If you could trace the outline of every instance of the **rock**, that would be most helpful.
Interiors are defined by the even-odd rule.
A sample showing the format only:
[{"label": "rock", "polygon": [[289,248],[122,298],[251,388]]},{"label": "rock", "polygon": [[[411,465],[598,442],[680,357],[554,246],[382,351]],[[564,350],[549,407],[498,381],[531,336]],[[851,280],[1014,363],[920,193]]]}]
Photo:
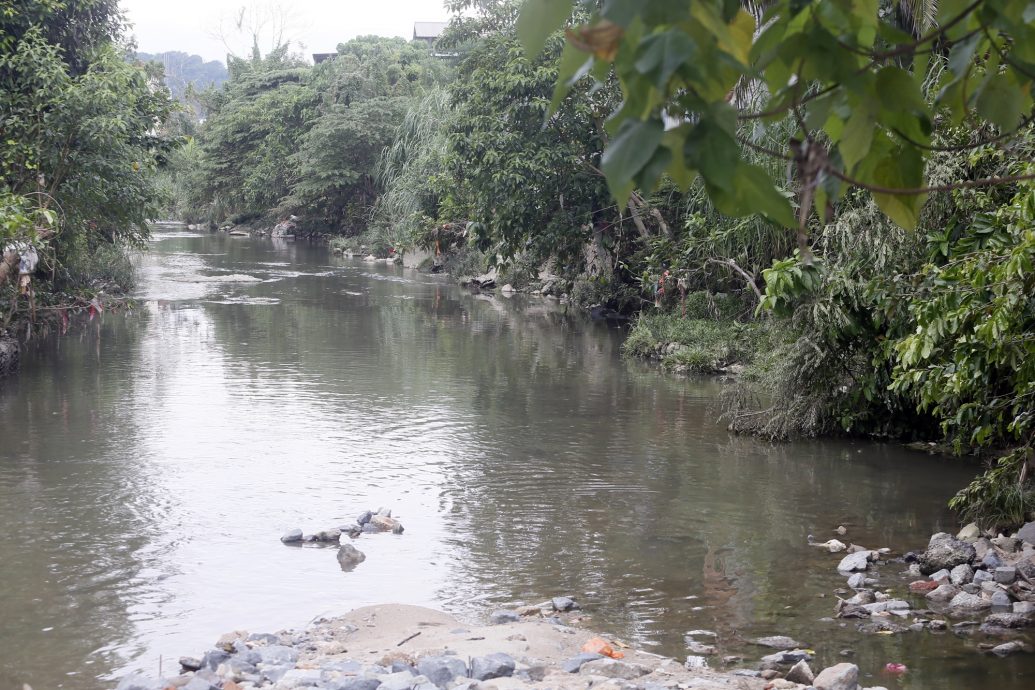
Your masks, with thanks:
[{"label": "rock", "polygon": [[288,543],[301,542],[303,538],[303,533],[301,529],[293,529],[284,534],[281,538],[282,543]]},{"label": "rock", "polygon": [[502,286],[501,291],[506,294],[511,294],[515,292],[515,290],[512,285],[508,283]]},{"label": "rock", "polygon": [[688,655],[684,664],[684,668],[691,670],[704,670],[709,669],[709,665],[707,659],[702,656]]},{"label": "rock", "polygon": [[845,604],[852,605],[863,605],[873,603],[876,599],[875,593],[872,590],[865,589],[857,591],[855,595],[845,601]]},{"label": "rock", "polygon": [[203,667],[203,663],[201,660],[194,657],[185,656],[179,658],[179,663],[182,669],[186,671],[195,671],[199,670]]},{"label": "rock", "polygon": [[865,586],[866,578],[863,573],[859,572],[860,573],[855,573],[849,577],[847,582],[848,586],[854,589],[859,589]]},{"label": "rock", "polygon": [[840,525],[833,531],[840,536],[843,536],[847,534],[847,529],[844,525]]},{"label": "rock", "polygon": [[644,666],[608,658],[604,658],[584,663],[580,670],[581,674],[597,675],[631,681],[649,673],[650,669]]},{"label": "rock", "polygon": [[230,658],[230,655],[225,651],[221,649],[212,649],[204,654],[201,661],[202,668],[215,671],[218,666]]},{"label": "rock", "polygon": [[572,598],[565,596],[556,597],[551,600],[551,603],[553,610],[561,612],[569,611],[577,608],[577,604]]},{"label": "rock", "polygon": [[159,690],[164,687],[164,684],[140,673],[135,673],[121,679],[115,690]]},{"label": "rock", "polygon": [[844,572],[863,571],[868,568],[869,562],[870,551],[859,551],[845,556],[840,562],[837,567],[837,571]]},{"label": "rock", "polygon": [[363,529],[360,525],[356,524],[350,524],[339,527],[339,530],[351,538],[355,538],[361,534]]},{"label": "rock", "polygon": [[953,585],[949,584],[943,584],[927,594],[926,598],[932,601],[942,603],[949,602],[960,593],[959,589]]},{"label": "rock", "polygon": [[910,608],[907,602],[900,600],[889,600],[887,601],[877,602],[863,605],[863,608],[870,612],[872,614],[886,611],[907,610]]},{"label": "rock", "polygon": [[928,575],[943,569],[950,569],[958,565],[971,562],[976,556],[975,547],[968,543],[957,539],[946,533],[939,533],[932,536],[927,549],[920,558],[921,572]]},{"label": "rock", "polygon": [[940,583],[930,580],[919,580],[910,583],[909,588],[910,592],[921,594],[926,594],[932,592],[940,586],[945,586],[938,584]]},{"label": "rock", "polygon": [[299,652],[294,648],[282,645],[269,645],[269,646],[255,648],[261,658],[262,663],[270,666],[291,665],[298,663]]},{"label": "rock", "polygon": [[836,539],[831,539],[826,542],[810,542],[811,546],[825,549],[832,553],[836,553],[847,550],[847,546],[842,542]]},{"label": "rock", "polygon": [[380,531],[394,531],[396,528],[401,527],[401,523],[397,520],[393,518],[379,514],[375,514],[371,518],[368,524],[373,526]]},{"label": "rock", "polygon": [[985,623],[992,626],[1006,628],[1023,628],[1032,626],[1035,622],[1035,618],[1029,615],[1014,613],[994,613],[985,618]]},{"label": "rock", "polygon": [[284,673],[278,683],[288,687],[305,686],[315,686],[319,684],[321,680],[321,671],[318,669],[290,669]]},{"label": "rock", "polygon": [[956,538],[962,541],[971,542],[971,543],[977,540],[980,536],[980,530],[976,524],[976,523],[971,522],[960,530]]},{"label": "rock", "polygon": [[1014,538],[1001,536],[991,540],[993,545],[1004,553],[1016,553],[1020,548],[1020,541]]},{"label": "rock", "polygon": [[270,633],[251,633],[246,639],[251,642],[260,642],[267,645],[278,644],[280,640],[278,636]]},{"label": "rock", "polygon": [[841,663],[825,669],[816,676],[812,684],[817,690],[855,690],[858,684],[859,670],[856,665],[848,663]]},{"label": "rock", "polygon": [[343,572],[348,572],[354,569],[359,563],[363,562],[366,558],[365,554],[351,544],[347,543],[340,546],[337,555],[337,559]]},{"label": "rock", "polygon": [[1008,585],[1013,583],[1016,579],[1017,575],[1017,571],[1015,567],[1011,566],[1003,566],[995,568],[994,577],[995,582]]},{"label": "rock", "polygon": [[991,541],[986,537],[979,537],[974,543],[975,550],[976,552],[975,561],[980,562],[984,557],[992,548]]},{"label": "rock", "polygon": [[566,660],[561,665],[561,669],[569,673],[577,673],[583,665],[589,662],[605,658],[603,655],[592,653],[582,653]]},{"label": "rock", "polygon": [[468,676],[468,672],[466,664],[456,656],[431,656],[420,659],[416,667],[418,672],[439,688],[444,688],[455,678]]},{"label": "rock", "polygon": [[470,676],[476,680],[481,681],[511,676],[515,670],[516,664],[515,660],[507,654],[501,653],[496,653],[481,657],[476,657],[471,660]]},{"label": "rock", "polygon": [[949,605],[953,608],[960,609],[977,610],[991,607],[990,602],[980,596],[964,592],[960,592],[951,600]]},{"label": "rock", "polygon": [[1006,592],[999,590],[1000,591],[993,592],[990,600],[991,606],[999,608],[1012,608],[1012,600]]},{"label": "rock", "polygon": [[1027,523],[1013,535],[1015,539],[1035,545],[1035,521]]},{"label": "rock", "polygon": [[788,672],[785,677],[786,680],[808,686],[814,682],[815,676],[813,672],[806,661],[802,660],[795,664]]},{"label": "rock", "polygon": [[182,686],[182,690],[222,690],[223,684],[219,682],[214,682],[210,679],[199,675],[194,675],[186,684]]},{"label": "rock", "polygon": [[947,569],[943,569],[929,575],[929,579],[936,582],[940,583],[946,581],[951,581],[951,571]]},{"label": "rock", "polygon": [[812,659],[813,655],[809,650],[799,649],[784,651],[762,657],[761,661],[763,665],[770,666],[791,666],[802,660],[808,661]]},{"label": "rock", "polygon": [[1024,615],[1035,615],[1035,603],[1028,601],[1019,601],[1013,603],[1012,608],[1013,613]]},{"label": "rock", "polygon": [[999,656],[1006,656],[1018,652],[1027,651],[1026,646],[1022,642],[1014,640],[991,648],[991,652]]},{"label": "rock", "polygon": [[693,640],[689,640],[686,642],[688,651],[689,651],[696,655],[713,655],[717,653],[717,649],[715,646],[709,645]]},{"label": "rock", "polygon": [[324,685],[329,690],[378,690],[382,687],[382,683],[378,678],[358,677],[351,678],[347,677]]},{"label": "rock", "polygon": [[363,526],[367,524],[371,519],[373,515],[372,511],[367,510],[362,513],[358,516],[356,521],[358,525]]},{"label": "rock", "polygon": [[1035,555],[1031,555],[1026,557],[1025,557],[1015,563],[1015,567],[1017,568],[1018,575],[1029,583],[1035,584]]},{"label": "rock", "polygon": [[768,647],[781,650],[787,650],[807,647],[808,645],[804,643],[796,641],[788,636],[769,636],[751,640],[752,644]]},{"label": "rock", "polygon": [[732,676],[738,676],[756,678],[762,677],[759,671],[751,669],[737,669],[730,672]]},{"label": "rock", "polygon": [[980,585],[985,582],[992,581],[994,576],[986,570],[975,570],[973,577],[973,583]]},{"label": "rock", "polygon": [[959,586],[971,582],[973,579],[974,572],[972,568],[969,564],[960,564],[952,569],[950,573],[950,581],[955,585]]},{"label": "rock", "polygon": [[401,670],[393,673],[377,676],[380,683],[379,690],[409,690],[413,684],[414,676],[409,670]]},{"label": "rock", "polygon": [[994,551],[989,551],[981,561],[983,566],[990,571],[993,572],[999,567],[1003,565],[1002,561]]},{"label": "rock", "polygon": [[767,669],[760,672],[759,676],[764,680],[770,681],[778,677],[780,672],[772,669]]},{"label": "rock", "polygon": [[330,542],[339,541],[342,531],[336,528],[330,528],[332,529],[323,530],[312,535],[315,541],[326,542]]},{"label": "rock", "polygon": [[489,617],[490,624],[497,625],[517,622],[520,620],[520,616],[516,611],[502,610],[492,611]]}]

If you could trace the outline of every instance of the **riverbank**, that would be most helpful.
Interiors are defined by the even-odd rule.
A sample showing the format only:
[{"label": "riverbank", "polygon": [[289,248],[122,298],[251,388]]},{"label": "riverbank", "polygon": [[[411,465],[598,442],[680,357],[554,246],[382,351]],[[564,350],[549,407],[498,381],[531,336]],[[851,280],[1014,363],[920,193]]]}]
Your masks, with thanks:
[{"label": "riverbank", "polygon": [[117,690],[164,690],[171,687],[192,690],[251,690],[264,687],[279,690],[307,687],[335,690],[506,690],[538,689],[581,690],[590,687],[606,690],[718,690],[733,687],[742,690],[782,689],[851,690],[859,689],[860,667],[845,662],[814,674],[808,666],[809,650],[782,652],[788,659],[762,663],[769,669],[711,670],[703,657],[691,657],[684,662],[628,647],[579,627],[580,613],[559,611],[574,603],[562,597],[517,611],[492,611],[486,624],[468,625],[444,612],[416,606],[393,604],[363,607],[336,618],[318,620],[303,630],[287,630],[276,633],[228,632],[199,657],[182,657],[180,674],[160,679],[139,673],[122,679]]}]

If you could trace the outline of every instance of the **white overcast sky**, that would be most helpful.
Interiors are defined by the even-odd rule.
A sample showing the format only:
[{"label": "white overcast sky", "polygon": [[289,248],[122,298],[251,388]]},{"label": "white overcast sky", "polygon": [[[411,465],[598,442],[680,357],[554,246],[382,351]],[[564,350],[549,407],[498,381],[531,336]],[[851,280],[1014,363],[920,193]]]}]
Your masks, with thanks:
[{"label": "white overcast sky", "polygon": [[140,51],[151,53],[177,50],[200,55],[207,60],[225,61],[228,42],[235,53],[246,51],[250,40],[244,41],[234,30],[234,16],[243,6],[268,13],[271,8],[285,11],[291,17],[285,33],[297,50],[301,42],[306,54],[334,51],[338,43],[360,35],[371,35],[412,37],[413,21],[444,21],[450,18],[441,0],[286,0],[278,2],[264,0],[119,0],[129,20]]}]

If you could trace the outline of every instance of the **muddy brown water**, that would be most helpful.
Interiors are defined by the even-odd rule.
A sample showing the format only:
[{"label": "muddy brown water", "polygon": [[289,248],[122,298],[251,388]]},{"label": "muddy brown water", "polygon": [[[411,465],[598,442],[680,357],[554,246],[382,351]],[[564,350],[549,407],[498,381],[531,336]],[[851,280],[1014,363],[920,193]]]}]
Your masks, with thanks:
[{"label": "muddy brown water", "polygon": [[[545,299],[474,296],[441,277],[332,257],[323,246],[202,234],[161,226],[139,264],[139,309],[128,315],[107,315],[29,351],[23,372],[0,387],[0,688],[102,688],[127,670],[170,671],[181,654],[197,654],[227,630],[273,631],[371,603],[400,602],[442,607],[463,617],[565,593],[577,596],[595,627],[656,653],[685,656],[684,633],[698,628],[715,631],[721,652],[758,659],[766,650],[744,643],[750,637],[785,633],[811,644],[821,665],[843,660],[838,651],[850,647],[868,685],[902,688],[1018,690],[1035,686],[1035,656],[994,659],[977,651],[978,638],[922,633],[864,637],[851,622],[821,622],[833,612],[837,557],[806,546],[807,534],[826,540],[838,524],[848,525],[850,541],[899,551],[920,547],[931,532],[957,528],[944,503],[973,473],[958,463],[873,443],[819,442],[772,445],[729,435],[717,419],[718,382],[669,377],[619,355],[624,331],[582,318]],[[325,529],[378,505],[391,506],[407,528],[405,535],[365,535],[356,542],[368,559],[350,574],[338,569],[334,549],[283,547],[278,537],[289,528]],[[910,669],[901,679],[882,675],[887,662],[905,663]],[[892,565],[881,574],[897,584]]]}]

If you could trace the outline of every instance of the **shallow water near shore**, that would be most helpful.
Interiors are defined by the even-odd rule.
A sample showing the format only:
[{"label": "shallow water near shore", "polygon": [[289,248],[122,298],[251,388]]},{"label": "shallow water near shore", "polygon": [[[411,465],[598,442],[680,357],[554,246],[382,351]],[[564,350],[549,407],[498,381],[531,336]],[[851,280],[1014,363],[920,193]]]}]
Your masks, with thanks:
[{"label": "shallow water near shore", "polygon": [[[273,631],[370,603],[399,602],[445,608],[463,619],[502,606],[572,593],[585,608],[592,626],[653,652],[682,657],[689,629],[715,630],[722,654],[743,654],[750,665],[767,650],[745,644],[746,638],[785,633],[812,645],[820,666],[844,660],[838,650],[853,648],[865,684],[914,689],[1027,688],[1035,687],[1035,655],[996,659],[978,653],[975,639],[925,633],[863,637],[852,622],[822,623],[833,611],[837,557],[806,546],[808,533],[824,541],[840,523],[849,528],[845,541],[903,551],[923,547],[930,533],[957,529],[945,501],[973,475],[973,468],[888,445],[854,442],[771,444],[730,436],[717,420],[717,382],[674,378],[619,356],[624,331],[571,314],[550,300],[473,296],[442,277],[333,257],[326,248],[277,240],[207,235],[164,226],[139,261],[139,306],[133,314],[107,315],[27,352],[23,372],[0,388],[0,688],[99,688],[128,670],[175,672],[178,655],[200,653],[226,630]],[[278,537],[292,527],[312,531],[337,525],[379,505],[390,506],[406,528],[405,535],[364,535],[355,542],[368,559],[349,574],[340,571],[332,548],[283,546]],[[901,679],[880,675],[886,662],[906,663],[910,670]]]}]

